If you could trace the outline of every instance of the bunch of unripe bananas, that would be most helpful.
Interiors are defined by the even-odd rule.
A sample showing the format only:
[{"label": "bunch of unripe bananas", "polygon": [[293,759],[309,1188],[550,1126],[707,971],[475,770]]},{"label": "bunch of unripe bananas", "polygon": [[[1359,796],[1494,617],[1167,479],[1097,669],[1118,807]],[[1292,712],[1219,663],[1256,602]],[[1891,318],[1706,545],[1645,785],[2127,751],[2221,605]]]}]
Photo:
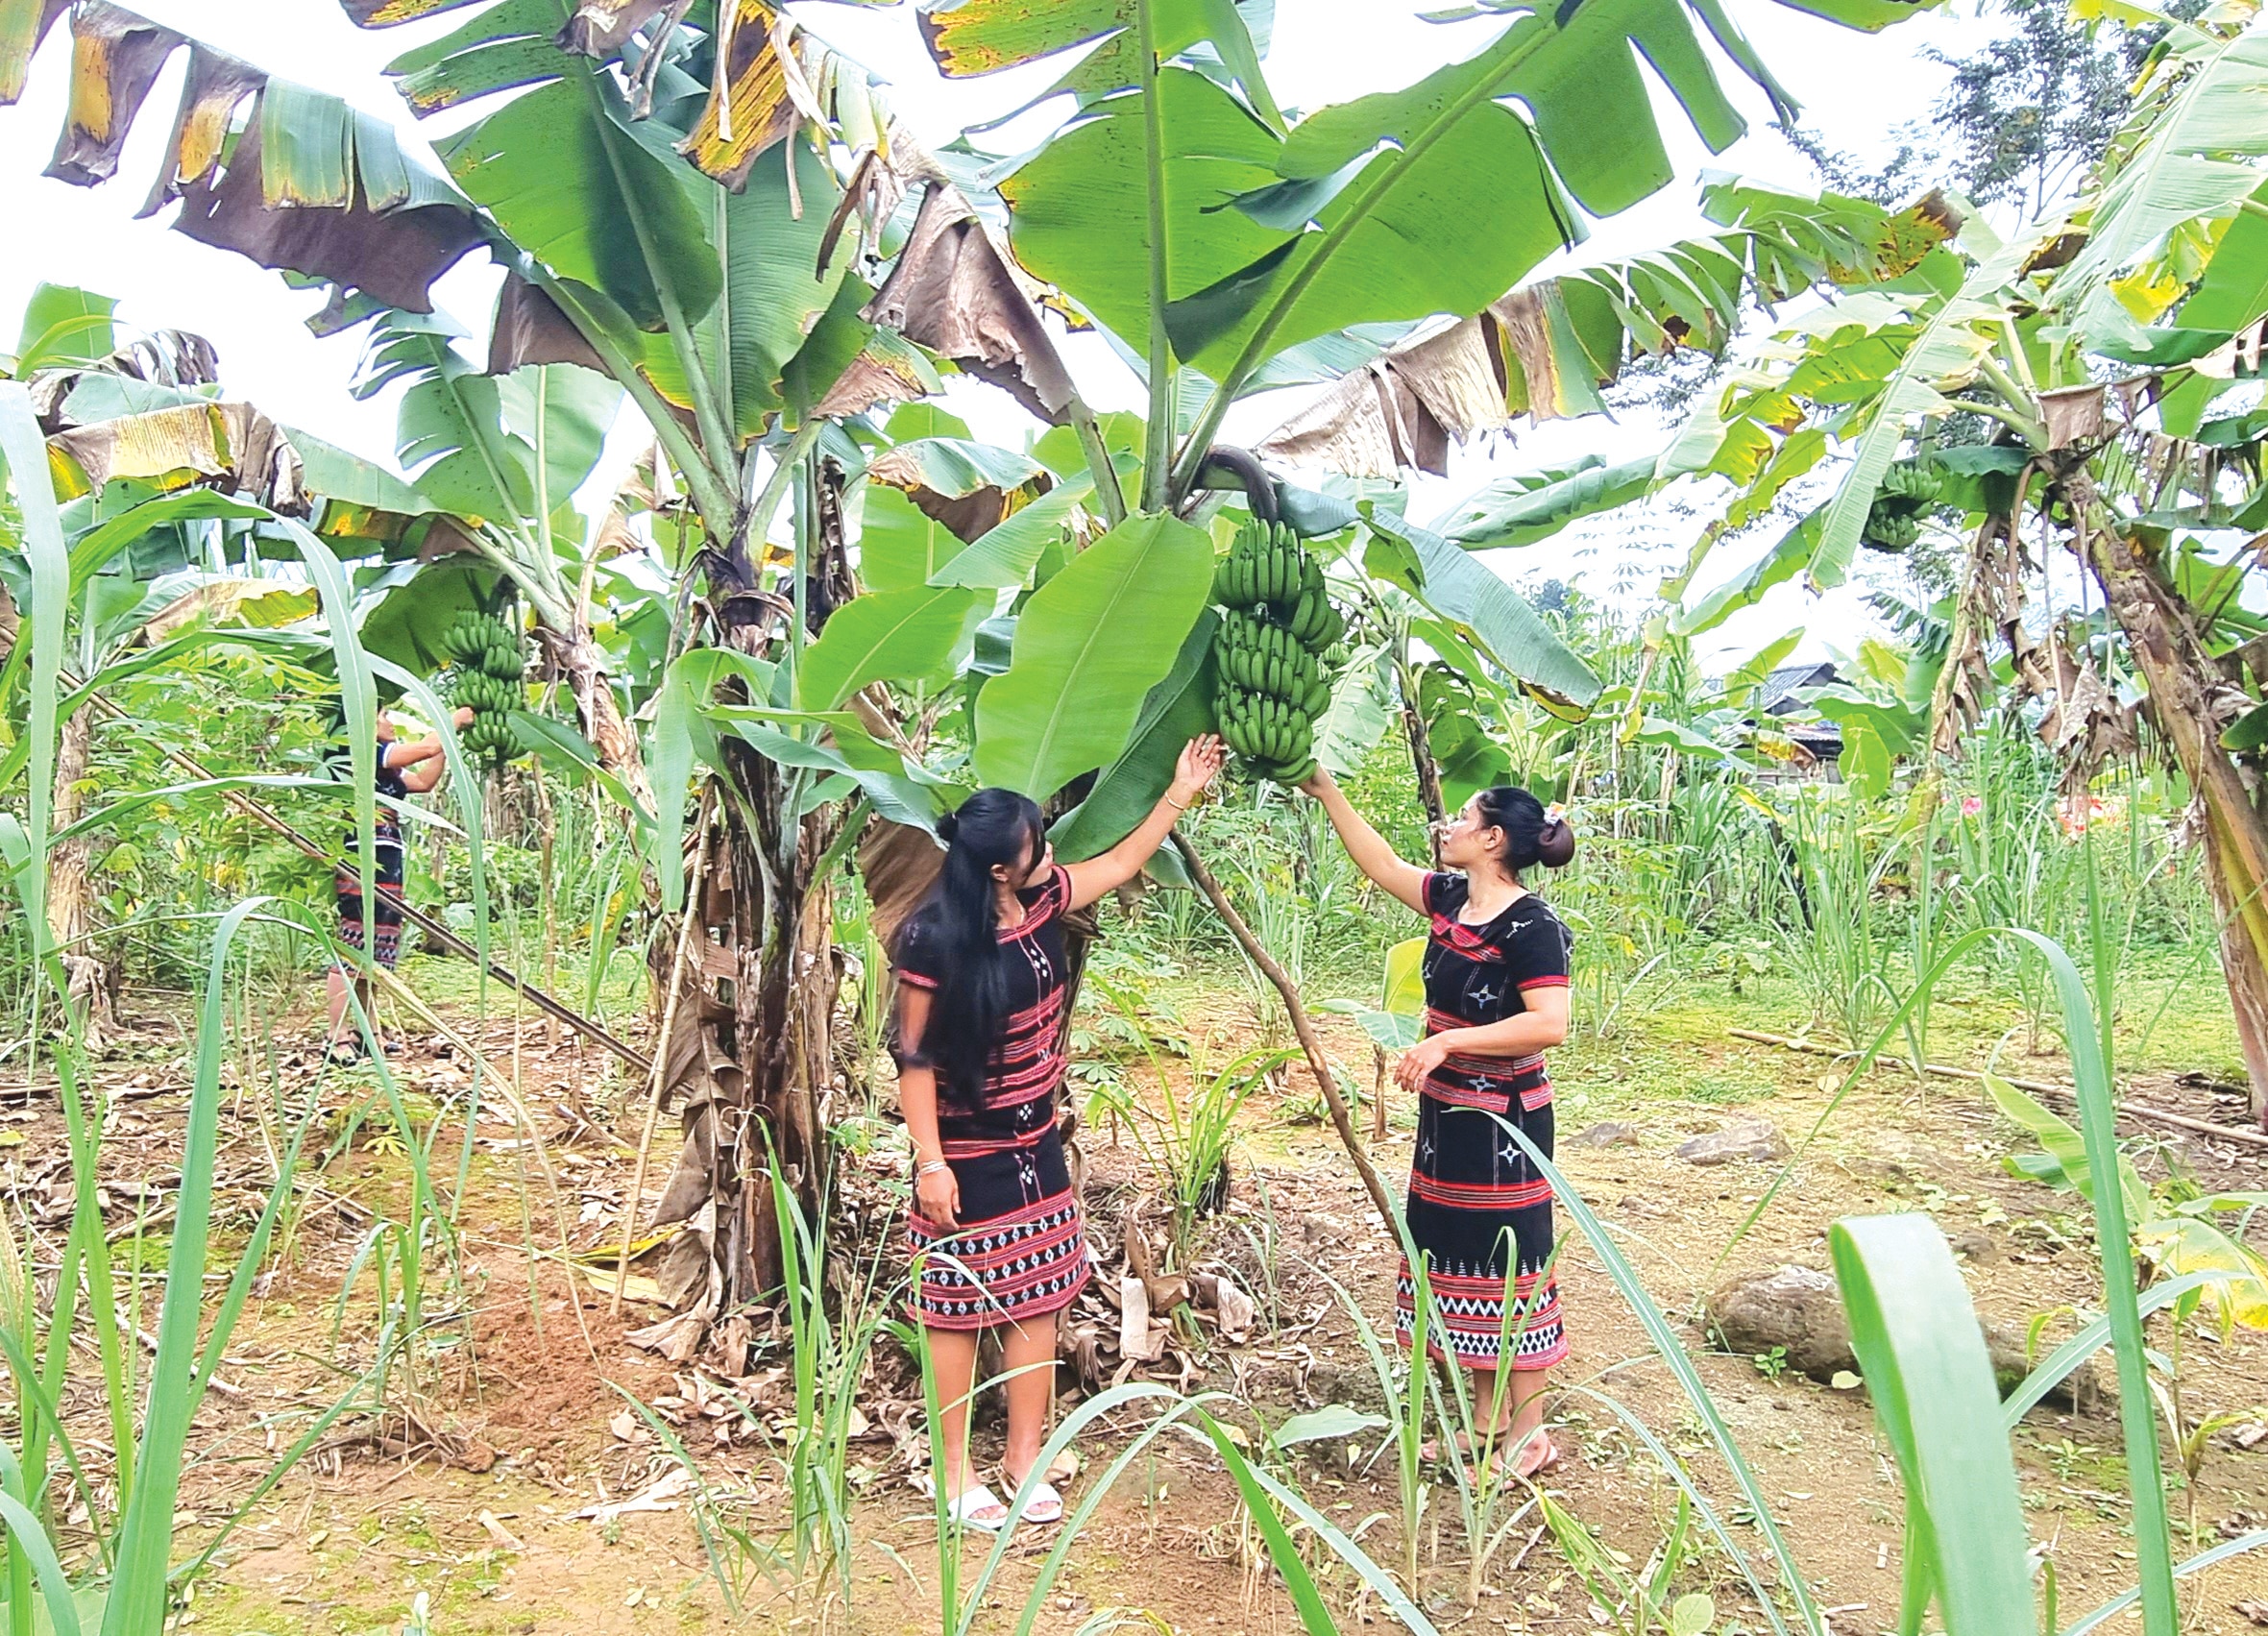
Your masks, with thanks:
[{"label": "bunch of unripe bananas", "polygon": [[460,732],[460,743],[476,762],[493,772],[524,750],[509,713],[524,705],[522,682],[524,660],[519,631],[503,618],[468,610],[459,613],[443,634],[442,647],[453,665],[451,702],[474,710],[474,720]]},{"label": "bunch of unripe bananas", "polygon": [[1942,473],[1925,458],[1895,461],[1888,467],[1861,532],[1862,542],[1870,549],[1891,552],[1907,551],[1918,541],[1922,515],[1936,503],[1942,490]]},{"label": "bunch of unripe bananas", "polygon": [[1314,773],[1313,724],[1329,704],[1332,678],[1324,657],[1345,631],[1345,620],[1329,598],[1320,567],[1288,526],[1250,522],[1240,530],[1215,574],[1214,596],[1226,610],[1214,644],[1219,684],[1215,712],[1223,737],[1255,773],[1291,787]]}]

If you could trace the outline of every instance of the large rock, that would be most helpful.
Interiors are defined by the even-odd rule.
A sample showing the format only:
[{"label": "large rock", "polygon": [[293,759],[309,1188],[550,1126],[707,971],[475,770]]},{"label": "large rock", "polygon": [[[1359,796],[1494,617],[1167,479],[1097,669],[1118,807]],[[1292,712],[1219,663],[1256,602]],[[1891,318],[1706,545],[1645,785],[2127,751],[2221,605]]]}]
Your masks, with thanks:
[{"label": "large rock", "polygon": [[[1789,1264],[1764,1276],[1733,1281],[1719,1287],[1705,1304],[1709,1329],[1728,1351],[1753,1356],[1769,1355],[1781,1348],[1788,1366],[1817,1380],[1829,1381],[1838,1373],[1859,1371],[1837,1284],[1828,1274]],[[2027,1359],[2023,1336],[1987,1322],[1981,1326],[2000,1391],[2005,1397],[2026,1378],[2035,1359]],[[2046,1402],[2090,1414],[2109,1412],[2115,1404],[2091,1358],[2048,1393]]]},{"label": "large rock", "polygon": [[1760,1356],[1784,1347],[1788,1366],[1823,1382],[1840,1371],[1857,1370],[1847,1321],[1833,1278],[1811,1268],[1788,1265],[1764,1276],[1726,1283],[1712,1295],[1706,1308],[1710,1329],[1729,1352]]},{"label": "large rock", "polygon": [[1640,1146],[1640,1135],[1632,1125],[1610,1121],[1596,1124],[1566,1139],[1568,1145],[1602,1148],[1617,1146]]},{"label": "large rock", "polygon": [[1775,1127],[1761,1119],[1731,1120],[1720,1130],[1694,1136],[1674,1149],[1675,1156],[1696,1165],[1708,1166],[1737,1161],[1770,1161],[1786,1158],[1791,1148]]}]

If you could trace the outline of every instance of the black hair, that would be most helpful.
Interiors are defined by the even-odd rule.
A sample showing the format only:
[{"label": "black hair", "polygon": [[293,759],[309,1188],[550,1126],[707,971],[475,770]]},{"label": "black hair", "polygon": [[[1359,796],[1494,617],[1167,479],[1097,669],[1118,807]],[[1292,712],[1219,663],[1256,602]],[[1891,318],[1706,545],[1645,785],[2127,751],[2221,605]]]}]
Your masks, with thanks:
[{"label": "black hair", "polygon": [[1039,807],[1028,796],[1001,787],[979,791],[939,822],[938,833],[948,848],[937,884],[901,935],[929,940],[939,982],[918,1050],[937,1069],[941,1099],[967,1107],[982,1107],[987,1066],[998,1040],[1008,1007],[1008,976],[998,940],[998,895],[992,867],[1029,868],[1044,845],[1044,820]]},{"label": "black hair", "polygon": [[1520,787],[1500,786],[1480,791],[1475,798],[1482,823],[1502,830],[1506,839],[1503,863],[1516,877],[1540,864],[1549,869],[1564,867],[1574,855],[1574,836],[1564,818],[1549,815],[1539,797]]}]

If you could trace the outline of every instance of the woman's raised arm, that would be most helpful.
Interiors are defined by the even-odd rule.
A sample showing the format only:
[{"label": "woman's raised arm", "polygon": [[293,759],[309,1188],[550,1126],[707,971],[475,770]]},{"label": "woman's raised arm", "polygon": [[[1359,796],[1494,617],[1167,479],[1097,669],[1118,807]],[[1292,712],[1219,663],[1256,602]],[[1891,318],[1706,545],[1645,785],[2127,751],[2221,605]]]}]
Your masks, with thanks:
[{"label": "woman's raised arm", "polygon": [[1299,787],[1322,804],[1350,857],[1368,878],[1417,913],[1426,914],[1425,887],[1427,871],[1399,857],[1373,826],[1354,809],[1328,772],[1319,767],[1313,775]]},{"label": "woman's raised arm", "polygon": [[1218,736],[1209,734],[1190,740],[1180,755],[1174,779],[1148,818],[1117,845],[1093,859],[1063,867],[1069,878],[1069,909],[1086,907],[1133,878],[1159,848],[1182,812],[1219,771],[1226,750]]}]

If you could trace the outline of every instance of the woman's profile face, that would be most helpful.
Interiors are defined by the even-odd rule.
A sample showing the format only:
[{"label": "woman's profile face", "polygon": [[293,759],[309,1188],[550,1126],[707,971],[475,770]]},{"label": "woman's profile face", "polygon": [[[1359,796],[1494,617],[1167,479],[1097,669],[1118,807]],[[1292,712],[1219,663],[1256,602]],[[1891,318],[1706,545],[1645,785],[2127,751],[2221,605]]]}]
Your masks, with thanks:
[{"label": "woman's profile face", "polygon": [[1047,841],[1044,830],[1035,829],[1032,834],[1032,860],[1019,873],[1008,866],[994,866],[993,875],[1014,891],[1028,890],[1045,882],[1055,865],[1052,843]]},{"label": "woman's profile face", "polygon": [[1450,867],[1468,869],[1487,860],[1502,843],[1502,831],[1483,819],[1476,797],[1465,805],[1455,817],[1438,827],[1441,861]]}]

